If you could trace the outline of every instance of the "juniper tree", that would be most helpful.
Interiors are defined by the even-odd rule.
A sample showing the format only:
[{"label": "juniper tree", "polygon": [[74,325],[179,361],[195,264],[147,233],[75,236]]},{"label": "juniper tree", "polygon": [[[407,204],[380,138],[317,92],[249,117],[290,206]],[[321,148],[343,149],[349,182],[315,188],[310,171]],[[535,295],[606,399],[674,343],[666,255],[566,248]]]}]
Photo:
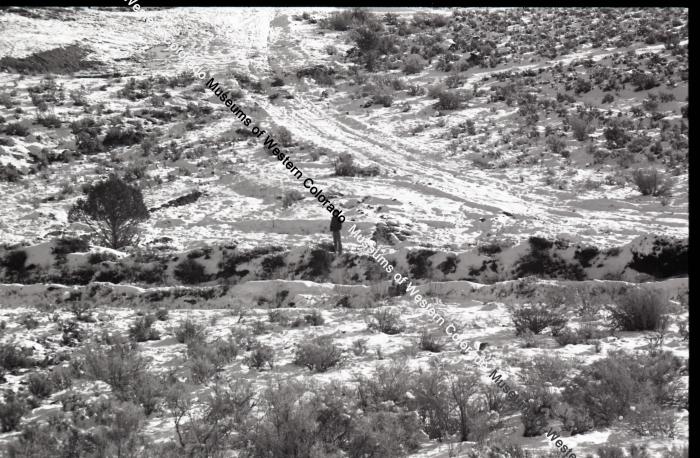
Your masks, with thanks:
[{"label": "juniper tree", "polygon": [[133,244],[138,238],[138,224],[150,216],[144,203],[141,191],[136,187],[127,184],[115,175],[111,175],[108,179],[89,186],[86,191],[87,197],[76,202],[69,212],[68,220],[84,222],[93,230],[100,241],[107,246],[116,249]]}]

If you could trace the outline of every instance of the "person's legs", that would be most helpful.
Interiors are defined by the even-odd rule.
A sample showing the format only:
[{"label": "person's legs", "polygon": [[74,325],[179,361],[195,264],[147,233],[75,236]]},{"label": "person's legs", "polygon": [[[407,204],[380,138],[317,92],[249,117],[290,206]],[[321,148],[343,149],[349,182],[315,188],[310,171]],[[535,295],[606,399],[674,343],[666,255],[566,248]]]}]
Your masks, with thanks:
[{"label": "person's legs", "polygon": [[342,247],[340,233],[339,231],[333,231],[334,250],[337,254],[341,254],[342,252]]}]

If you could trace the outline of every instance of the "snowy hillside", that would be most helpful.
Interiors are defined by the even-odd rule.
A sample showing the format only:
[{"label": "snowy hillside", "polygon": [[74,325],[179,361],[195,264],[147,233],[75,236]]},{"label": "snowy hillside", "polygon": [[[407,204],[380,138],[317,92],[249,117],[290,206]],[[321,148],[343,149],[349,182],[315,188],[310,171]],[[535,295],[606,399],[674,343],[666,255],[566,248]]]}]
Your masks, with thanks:
[{"label": "snowy hillside", "polygon": [[[59,456],[72,433],[79,456],[183,456],[356,457],[383,456],[563,456],[563,448],[544,434],[553,428],[578,456],[687,456],[688,258],[688,23],[685,9],[506,9],[148,8],[135,12],[128,8],[4,8],[0,10],[0,343],[0,456]],[[119,189],[137,189],[141,220],[125,243],[107,243],[76,210],[111,173],[120,178]],[[329,213],[304,184],[307,177],[344,212],[343,254],[333,253]],[[263,144],[269,135],[304,176],[298,180]],[[377,254],[368,257],[347,230],[353,225],[376,244]],[[496,368],[525,401],[523,408],[487,374]],[[445,327],[450,324],[478,348],[466,351]],[[228,108],[229,98],[253,121],[248,126]],[[418,290],[432,304],[430,312],[414,297]],[[480,355],[489,359],[487,372],[474,361]],[[411,280],[402,284],[387,266]]]}]

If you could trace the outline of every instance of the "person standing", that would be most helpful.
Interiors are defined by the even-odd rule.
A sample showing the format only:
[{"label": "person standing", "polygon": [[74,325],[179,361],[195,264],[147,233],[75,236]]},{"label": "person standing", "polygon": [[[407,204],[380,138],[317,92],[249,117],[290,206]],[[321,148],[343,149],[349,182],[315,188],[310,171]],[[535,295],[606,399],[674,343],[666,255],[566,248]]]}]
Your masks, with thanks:
[{"label": "person standing", "polygon": [[330,226],[330,230],[333,234],[333,238],[334,250],[337,255],[342,254],[342,248],[341,237],[340,232],[342,228],[342,222],[337,216],[332,216]]}]

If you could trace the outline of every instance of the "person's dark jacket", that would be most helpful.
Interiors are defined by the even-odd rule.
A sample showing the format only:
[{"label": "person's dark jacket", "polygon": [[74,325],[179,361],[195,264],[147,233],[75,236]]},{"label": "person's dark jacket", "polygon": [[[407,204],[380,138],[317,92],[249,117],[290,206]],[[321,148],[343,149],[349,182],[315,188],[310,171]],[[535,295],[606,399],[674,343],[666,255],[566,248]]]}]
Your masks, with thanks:
[{"label": "person's dark jacket", "polygon": [[330,227],[330,231],[333,232],[340,231],[342,227],[342,221],[340,221],[337,217],[333,216],[331,220]]}]

